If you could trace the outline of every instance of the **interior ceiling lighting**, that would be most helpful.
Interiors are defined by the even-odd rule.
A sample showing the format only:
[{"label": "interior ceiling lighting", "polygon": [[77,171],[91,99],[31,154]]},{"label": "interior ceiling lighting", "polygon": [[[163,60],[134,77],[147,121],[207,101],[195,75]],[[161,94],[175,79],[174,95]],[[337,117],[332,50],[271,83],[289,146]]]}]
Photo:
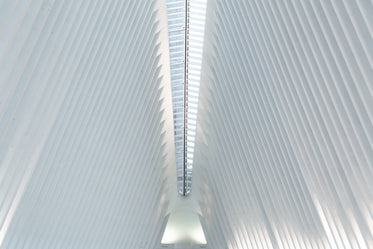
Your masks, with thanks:
[{"label": "interior ceiling lighting", "polygon": [[178,212],[170,215],[166,225],[164,233],[162,237],[161,244],[164,245],[171,245],[175,244],[182,245],[206,245],[207,243],[206,239],[198,214],[187,213],[183,212]]},{"label": "interior ceiling lighting", "polygon": [[202,56],[204,31],[207,0],[167,0],[168,29],[169,37],[170,59],[171,82],[172,90],[173,110],[175,137],[176,164],[177,172],[177,186],[179,194],[185,196],[189,195],[191,191],[193,161],[198,105],[198,101]]}]

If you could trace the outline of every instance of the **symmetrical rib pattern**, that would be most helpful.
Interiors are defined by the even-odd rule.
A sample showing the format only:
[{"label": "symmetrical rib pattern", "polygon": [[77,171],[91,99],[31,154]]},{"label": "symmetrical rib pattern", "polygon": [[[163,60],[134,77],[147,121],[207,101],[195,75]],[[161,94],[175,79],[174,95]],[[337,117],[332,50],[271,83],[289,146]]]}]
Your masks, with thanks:
[{"label": "symmetrical rib pattern", "polygon": [[185,98],[186,94],[186,73],[187,42],[186,38],[187,32],[186,30],[187,14],[186,10],[187,6],[187,0],[167,0],[167,9],[168,23],[170,66],[172,93],[174,128],[176,160],[177,182],[177,188],[180,195],[185,195],[190,192],[191,184],[191,179],[186,179],[185,157],[186,137],[185,130],[186,132],[186,123],[185,125],[186,111],[185,106],[187,99]]},{"label": "symmetrical rib pattern", "polygon": [[[185,32],[185,1],[159,0],[118,1],[114,0],[26,0],[20,1],[0,0],[0,248],[160,248],[164,217],[178,208],[200,213],[194,204],[199,200],[208,248],[219,249],[273,248],[296,249],[373,249],[373,4],[368,0],[292,1],[211,0],[207,2],[206,32],[203,40],[205,0],[189,0],[189,32]],[[177,165],[180,165],[179,144],[189,154],[180,161],[193,163],[193,194],[188,198],[178,198],[175,190],[175,140]],[[185,106],[178,104],[188,102],[187,127],[179,122]],[[204,42],[200,93],[198,104],[199,69],[201,65],[202,42]],[[187,130],[187,138],[180,139],[178,129]],[[188,100],[184,99],[184,79],[187,83]],[[189,171],[187,189],[190,193],[191,166]],[[195,124],[198,103],[197,131]]]},{"label": "symmetrical rib pattern", "polygon": [[167,208],[168,167],[174,167],[174,155],[171,94],[169,84],[169,72],[167,42],[166,7],[164,1],[87,1],[83,0],[45,1],[36,0],[16,1],[8,0],[0,3],[0,202],[0,248],[155,248],[160,244],[163,219]]},{"label": "symmetrical rib pattern", "polygon": [[168,27],[170,55],[170,64],[174,120],[177,176],[178,193],[182,195],[189,195],[191,191],[193,161],[196,131],[196,125],[198,106],[198,98],[202,57],[203,40],[204,32],[206,8],[206,0],[167,0]]},{"label": "symmetrical rib pattern", "polygon": [[373,248],[373,83],[373,10],[371,1],[263,1],[219,1],[208,1],[206,31],[199,105],[193,186],[202,190],[200,201],[206,225],[206,236],[210,247],[215,249],[266,248],[304,249],[329,248],[336,249],[359,248]]}]

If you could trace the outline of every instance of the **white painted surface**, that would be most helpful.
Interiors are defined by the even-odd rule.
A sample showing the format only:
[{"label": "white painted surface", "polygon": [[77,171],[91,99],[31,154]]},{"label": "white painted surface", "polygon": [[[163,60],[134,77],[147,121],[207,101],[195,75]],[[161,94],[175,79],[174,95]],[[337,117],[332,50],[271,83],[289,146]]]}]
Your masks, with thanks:
[{"label": "white painted surface", "polygon": [[169,81],[169,68],[166,15],[164,1],[1,1],[0,6],[0,61],[1,65],[0,88],[0,248],[124,248],[154,248],[160,244],[161,234],[160,226],[168,210],[171,188],[176,184],[171,95]]},{"label": "white painted surface", "polygon": [[200,200],[202,212],[206,222],[206,238],[212,249],[267,248],[303,249],[328,248],[338,249],[357,248],[373,248],[373,123],[373,18],[372,2],[364,0],[350,1],[226,1],[208,1],[206,31],[202,72],[193,185],[200,187],[201,195]]},{"label": "white painted surface", "polygon": [[[184,200],[177,198],[166,11],[165,1],[82,1],[2,0],[0,7],[0,248],[160,248],[162,226],[165,216],[185,206],[195,213],[202,214],[208,248],[220,249],[261,248],[362,248],[373,248],[373,130],[372,126],[373,114],[373,9],[371,1],[282,1],[208,1],[203,55],[192,194]],[[174,248],[186,248],[184,244]]]}]

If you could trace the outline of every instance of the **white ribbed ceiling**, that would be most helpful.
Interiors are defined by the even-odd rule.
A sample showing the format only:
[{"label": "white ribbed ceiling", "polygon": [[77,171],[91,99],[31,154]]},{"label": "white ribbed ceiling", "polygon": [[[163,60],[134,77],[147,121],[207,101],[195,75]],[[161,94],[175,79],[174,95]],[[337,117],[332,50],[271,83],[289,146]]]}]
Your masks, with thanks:
[{"label": "white ribbed ceiling", "polygon": [[164,218],[168,209],[170,194],[176,184],[172,115],[171,91],[169,83],[169,60],[167,38],[167,27],[166,10],[163,1],[53,1],[2,1],[0,11],[0,60],[1,66],[0,87],[1,91],[0,102],[0,248],[156,248],[160,243]]},{"label": "white ribbed ceiling", "polygon": [[[294,249],[373,249],[373,4],[370,0],[250,1],[208,0],[202,63],[197,126],[193,164],[193,190],[188,198],[177,197],[177,186],[167,13],[165,0],[110,1],[58,0],[0,0],[0,248],[127,248],[134,249],[185,248],[201,248],[195,245],[161,246],[161,238],[168,217],[185,213],[199,217],[207,240],[206,248],[217,249],[275,248]],[[194,0],[196,12],[200,10],[197,5],[206,1]]]},{"label": "white ribbed ceiling", "polygon": [[273,1],[220,1],[208,1],[206,27],[197,131],[196,151],[193,176],[193,192],[197,185],[201,192],[200,203],[206,226],[206,236],[211,248],[218,249],[268,248],[303,249],[329,248],[336,249],[358,248],[365,249],[373,248],[373,34],[373,7],[371,1]]}]

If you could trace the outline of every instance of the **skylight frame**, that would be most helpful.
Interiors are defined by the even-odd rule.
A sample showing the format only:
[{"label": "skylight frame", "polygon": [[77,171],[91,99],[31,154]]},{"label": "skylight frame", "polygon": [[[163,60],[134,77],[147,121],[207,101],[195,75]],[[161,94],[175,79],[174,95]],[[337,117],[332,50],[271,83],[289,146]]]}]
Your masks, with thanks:
[{"label": "skylight frame", "polygon": [[167,5],[170,59],[171,83],[172,90],[173,108],[175,134],[175,142],[177,177],[177,183],[178,193],[183,196],[189,195],[191,191],[192,174],[198,109],[199,86],[203,47],[204,30],[207,0],[167,0]]}]

